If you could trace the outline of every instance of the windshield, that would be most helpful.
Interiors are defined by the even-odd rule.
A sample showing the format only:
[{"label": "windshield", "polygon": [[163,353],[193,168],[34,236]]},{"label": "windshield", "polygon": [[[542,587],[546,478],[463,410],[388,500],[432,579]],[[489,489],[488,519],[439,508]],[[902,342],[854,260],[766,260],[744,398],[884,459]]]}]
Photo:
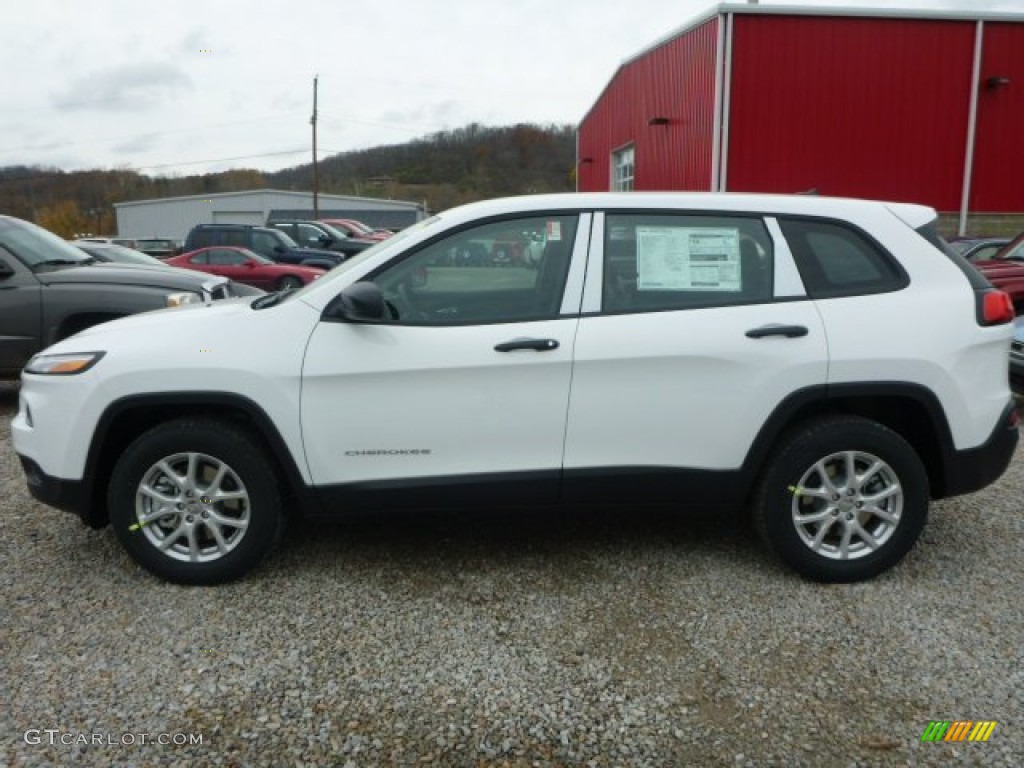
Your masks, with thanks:
[{"label": "windshield", "polygon": [[91,257],[56,235],[36,225],[17,219],[0,216],[0,244],[8,250],[27,266],[31,267],[45,263],[66,263],[77,264],[91,261]]},{"label": "windshield", "polygon": [[1024,260],[1024,239],[1021,239],[1015,243],[1012,243],[1002,250],[997,253],[993,258],[998,259]]},{"label": "windshield", "polygon": [[286,247],[292,249],[301,247],[287,234],[279,229],[271,228],[265,231],[267,231],[274,234],[272,235],[281,242]]},{"label": "windshield", "polygon": [[336,240],[345,240],[349,239],[349,236],[331,225],[324,222],[318,222],[319,226],[331,237]]},{"label": "windshield", "polygon": [[136,250],[115,244],[104,245],[92,243],[76,244],[81,250],[101,260],[127,263],[142,264],[152,266],[167,266],[158,259]]},{"label": "windshield", "polygon": [[364,234],[371,234],[374,230],[370,227],[361,222],[354,220],[347,221],[348,225],[357,231]]}]

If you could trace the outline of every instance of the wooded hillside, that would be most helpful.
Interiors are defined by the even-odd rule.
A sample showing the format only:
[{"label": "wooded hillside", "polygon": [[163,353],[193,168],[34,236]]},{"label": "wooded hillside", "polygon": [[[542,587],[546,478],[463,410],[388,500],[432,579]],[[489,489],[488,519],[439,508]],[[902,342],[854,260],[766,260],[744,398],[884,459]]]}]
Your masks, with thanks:
[{"label": "wooded hillside", "polygon": [[[423,202],[429,211],[438,211],[467,202],[499,196],[573,190],[575,186],[574,169],[575,143],[574,127],[568,125],[485,127],[474,124],[459,129],[437,133],[405,144],[378,147],[320,158],[318,171],[320,192]],[[66,172],[55,168],[16,166],[0,167],[0,213],[28,219],[66,237],[80,233],[115,234],[114,202],[265,188],[306,191],[312,189],[312,164],[306,164],[271,173],[249,170],[174,177],[145,175],[129,170],[97,170]]]}]

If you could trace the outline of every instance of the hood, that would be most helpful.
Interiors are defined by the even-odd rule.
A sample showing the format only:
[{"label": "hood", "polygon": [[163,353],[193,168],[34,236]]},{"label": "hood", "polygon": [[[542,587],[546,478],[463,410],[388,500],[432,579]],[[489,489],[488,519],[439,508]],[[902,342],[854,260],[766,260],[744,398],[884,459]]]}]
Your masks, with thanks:
[{"label": "hood", "polygon": [[159,266],[135,265],[120,263],[105,263],[100,264],[35,272],[36,278],[45,285],[76,284],[103,284],[136,285],[165,289],[184,290],[200,292],[203,284],[212,279],[226,282],[226,279],[169,266]]},{"label": "hood", "polygon": [[[251,304],[254,297],[243,297],[213,302],[209,305],[197,303],[133,314],[90,327],[79,332],[69,339],[75,340],[95,335],[126,332],[133,333],[145,328],[149,332],[157,332],[172,324],[186,322],[191,319],[213,324],[233,316],[252,313]],[[58,342],[57,346],[66,345],[65,342]]]}]

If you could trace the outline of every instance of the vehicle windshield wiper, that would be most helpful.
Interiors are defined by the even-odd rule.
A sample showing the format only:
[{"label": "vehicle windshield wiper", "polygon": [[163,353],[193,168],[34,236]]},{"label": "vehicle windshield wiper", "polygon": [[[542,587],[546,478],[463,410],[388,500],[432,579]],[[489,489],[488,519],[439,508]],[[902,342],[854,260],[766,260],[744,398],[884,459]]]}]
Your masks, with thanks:
[{"label": "vehicle windshield wiper", "polygon": [[77,260],[65,259],[49,259],[32,264],[33,268],[41,266],[57,266],[76,265],[89,263],[90,260],[86,259]]}]

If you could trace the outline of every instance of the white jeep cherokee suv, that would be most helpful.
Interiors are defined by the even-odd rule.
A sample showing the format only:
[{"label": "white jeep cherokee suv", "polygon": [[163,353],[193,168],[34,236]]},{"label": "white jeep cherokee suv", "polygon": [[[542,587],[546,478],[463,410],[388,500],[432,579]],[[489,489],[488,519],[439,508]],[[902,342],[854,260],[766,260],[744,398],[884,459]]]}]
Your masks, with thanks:
[{"label": "white jeep cherokee suv", "polygon": [[[1013,312],[1009,299],[950,251],[935,232],[935,211],[914,205],[796,196],[633,193],[540,196],[488,201],[448,211],[382,242],[299,291],[143,314],[101,325],[55,344],[25,367],[13,438],[33,496],[99,527],[109,522],[133,559],[165,579],[183,583],[217,583],[240,577],[272,547],[287,511],[313,516],[370,508],[607,503],[658,504],[670,509],[750,506],[766,543],[789,565],[812,580],[849,581],[870,578],[900,561],[924,526],[930,500],[981,489],[1002,475],[1016,447],[1018,419],[1007,384]],[[485,257],[497,248],[537,251],[537,257],[507,263]]]}]

